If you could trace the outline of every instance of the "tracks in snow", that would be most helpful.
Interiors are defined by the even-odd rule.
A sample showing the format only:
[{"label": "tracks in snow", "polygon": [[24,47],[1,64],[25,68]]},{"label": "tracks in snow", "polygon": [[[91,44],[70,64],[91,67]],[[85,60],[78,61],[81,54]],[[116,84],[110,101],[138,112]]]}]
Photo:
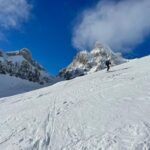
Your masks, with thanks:
[{"label": "tracks in snow", "polygon": [[[38,127],[35,133],[32,138],[31,137],[29,141],[28,141],[29,143],[29,147],[28,145],[27,149],[34,150],[51,150],[52,148],[52,143],[53,135],[55,131],[54,125],[55,127],[56,111],[56,106],[55,102],[56,104],[55,100],[52,108],[53,109],[48,108],[47,111],[48,112],[46,117],[41,123]],[[29,142],[32,141],[31,143]]]}]

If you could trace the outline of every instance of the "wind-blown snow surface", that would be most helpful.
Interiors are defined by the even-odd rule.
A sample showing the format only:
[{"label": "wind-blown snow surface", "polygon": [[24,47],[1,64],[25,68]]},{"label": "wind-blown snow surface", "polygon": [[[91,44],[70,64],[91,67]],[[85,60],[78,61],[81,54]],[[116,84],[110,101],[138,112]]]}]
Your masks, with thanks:
[{"label": "wind-blown snow surface", "polygon": [[17,94],[26,92],[40,88],[44,87],[43,86],[37,83],[31,82],[27,80],[25,80],[11,76],[7,75],[0,74],[0,98],[2,97],[11,96]]},{"label": "wind-blown snow surface", "polygon": [[105,70],[82,77],[79,77],[69,81],[63,81],[49,87],[27,93],[0,99],[0,149],[5,150],[64,150],[150,150],[150,74],[150,56],[144,58],[130,61],[130,62],[117,66],[113,67],[108,74]]}]

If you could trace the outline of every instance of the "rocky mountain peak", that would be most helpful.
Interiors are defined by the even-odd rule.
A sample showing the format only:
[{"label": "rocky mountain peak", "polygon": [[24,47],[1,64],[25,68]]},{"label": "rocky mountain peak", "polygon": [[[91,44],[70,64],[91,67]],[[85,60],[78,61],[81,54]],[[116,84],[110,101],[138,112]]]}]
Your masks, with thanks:
[{"label": "rocky mountain peak", "polygon": [[32,60],[32,55],[30,51],[28,50],[30,49],[24,48],[20,50],[19,53],[26,59],[30,61]]},{"label": "rocky mountain peak", "polygon": [[76,77],[79,76],[87,74],[101,70],[105,68],[105,62],[108,58],[110,59],[112,64],[115,65],[121,64],[122,63],[126,61],[119,53],[114,53],[110,48],[99,43],[98,43],[94,46],[96,47],[89,52],[84,50],[85,51],[82,51],[78,52],[76,56],[73,60],[67,67],[63,69],[59,72],[59,76],[66,79],[71,79]]},{"label": "rocky mountain peak", "polygon": [[2,51],[0,51],[0,73],[3,74],[9,74],[9,75],[34,82],[41,83],[39,84],[53,83],[55,79],[53,76],[49,75],[45,69],[37,62],[32,58],[32,54],[31,53],[27,48],[23,48],[23,49],[15,51],[6,52]]}]

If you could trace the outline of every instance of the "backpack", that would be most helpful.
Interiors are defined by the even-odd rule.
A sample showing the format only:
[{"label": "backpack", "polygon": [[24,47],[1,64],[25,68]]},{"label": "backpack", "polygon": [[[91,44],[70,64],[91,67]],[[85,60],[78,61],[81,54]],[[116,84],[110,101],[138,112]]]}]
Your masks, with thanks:
[{"label": "backpack", "polygon": [[109,60],[108,60],[105,62],[106,66],[107,66],[111,64]]}]

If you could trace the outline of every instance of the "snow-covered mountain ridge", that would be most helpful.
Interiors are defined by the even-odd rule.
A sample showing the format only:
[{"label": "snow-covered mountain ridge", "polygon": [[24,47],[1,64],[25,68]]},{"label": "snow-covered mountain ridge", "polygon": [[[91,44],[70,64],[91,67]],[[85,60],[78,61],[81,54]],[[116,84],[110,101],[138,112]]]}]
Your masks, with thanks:
[{"label": "snow-covered mountain ridge", "polygon": [[111,61],[112,65],[118,65],[123,63],[127,61],[122,57],[120,53],[115,53],[108,47],[98,43],[94,46],[96,47],[89,52],[85,50],[86,51],[82,51],[78,52],[76,56],[73,60],[70,65],[63,69],[59,72],[59,76],[64,78],[67,79],[71,79],[76,77],[79,76],[85,75],[91,73],[96,72],[105,68],[106,68],[105,61],[109,58]]},{"label": "snow-covered mountain ridge", "polygon": [[17,51],[7,52],[0,51],[0,74],[9,74],[10,76],[14,76],[19,78],[27,80],[41,84],[49,83],[53,83],[55,79],[53,76],[49,75],[43,67],[34,60],[33,61],[32,55],[28,49],[24,48],[22,49]]},{"label": "snow-covered mountain ridge", "polygon": [[150,150],[150,108],[149,110],[150,102],[150,66],[150,56],[140,59],[136,59],[120,65],[112,67],[109,73],[104,70],[91,74],[70,80],[57,83],[49,87],[10,97],[0,99],[0,149],[5,150],[83,150]]}]

